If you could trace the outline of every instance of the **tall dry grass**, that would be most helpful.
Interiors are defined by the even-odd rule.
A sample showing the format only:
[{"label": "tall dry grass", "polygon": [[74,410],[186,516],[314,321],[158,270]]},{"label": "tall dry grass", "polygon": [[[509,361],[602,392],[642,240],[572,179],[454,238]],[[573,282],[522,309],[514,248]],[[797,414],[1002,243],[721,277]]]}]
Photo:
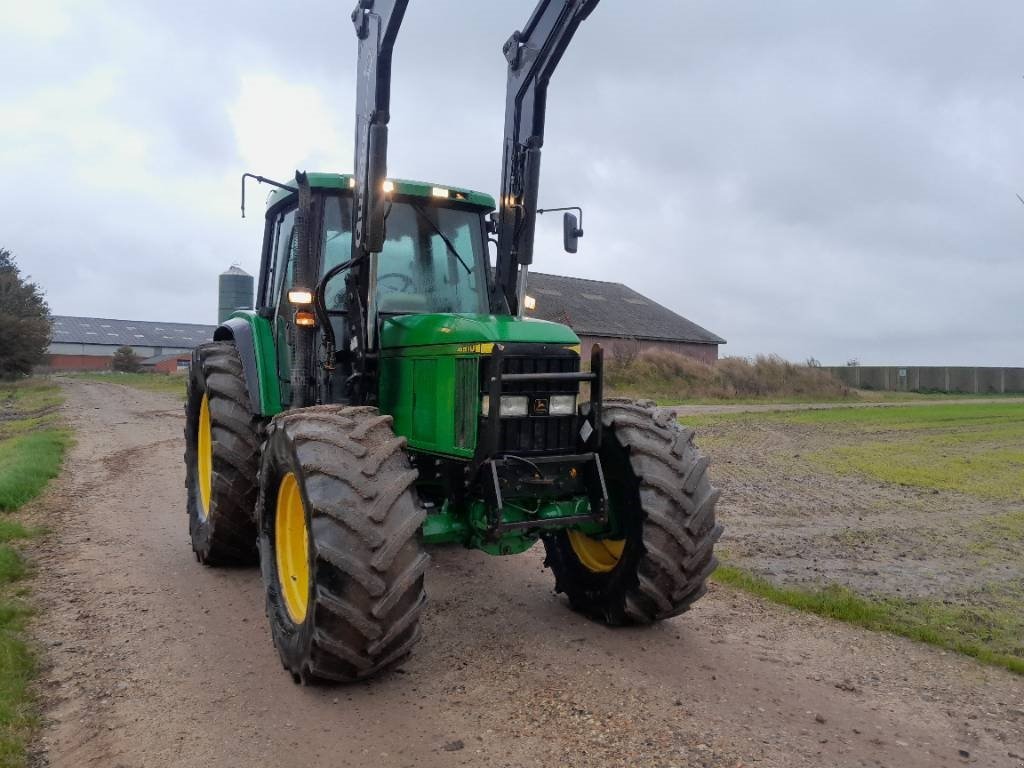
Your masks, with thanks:
[{"label": "tall dry grass", "polygon": [[824,369],[789,362],[775,355],[760,355],[752,360],[736,357],[724,358],[712,366],[682,355],[662,350],[647,350],[628,360],[611,356],[605,363],[606,384],[612,393],[646,397],[663,400],[722,399],[841,399],[852,396],[851,390]]}]

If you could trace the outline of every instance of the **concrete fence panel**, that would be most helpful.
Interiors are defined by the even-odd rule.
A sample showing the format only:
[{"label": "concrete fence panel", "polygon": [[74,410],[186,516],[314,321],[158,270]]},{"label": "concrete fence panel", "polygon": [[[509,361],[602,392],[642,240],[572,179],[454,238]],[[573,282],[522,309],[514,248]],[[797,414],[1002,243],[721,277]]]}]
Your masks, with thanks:
[{"label": "concrete fence panel", "polygon": [[918,391],[948,391],[949,383],[947,376],[947,369],[943,367],[918,367]]},{"label": "concrete fence panel", "polygon": [[978,394],[993,393],[1024,393],[1024,367],[906,366],[836,366],[824,368],[845,384],[855,388],[895,391],[931,391]]},{"label": "concrete fence panel", "polygon": [[976,393],[977,391],[973,368],[963,367],[949,367],[949,385],[946,391],[961,393]]},{"label": "concrete fence panel", "polygon": [[1024,392],[1024,368],[1004,368],[1004,392]]}]

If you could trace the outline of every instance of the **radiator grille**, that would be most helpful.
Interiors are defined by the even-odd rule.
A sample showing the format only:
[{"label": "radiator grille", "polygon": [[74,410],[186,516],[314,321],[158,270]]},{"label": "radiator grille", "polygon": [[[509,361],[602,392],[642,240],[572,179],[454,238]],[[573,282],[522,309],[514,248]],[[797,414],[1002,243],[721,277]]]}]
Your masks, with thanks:
[{"label": "radiator grille", "polygon": [[478,392],[479,370],[479,357],[456,358],[455,383],[455,402],[454,423],[455,443],[457,447],[472,449],[476,445],[477,420],[480,398]]},{"label": "radiator grille", "polygon": [[[577,415],[573,414],[564,416],[532,416],[500,419],[501,428],[498,446],[499,452],[521,455],[561,454],[574,452],[577,446]],[[557,355],[506,355],[503,362],[503,373],[574,373],[580,371],[580,357],[575,353],[568,352]],[[534,397],[548,397],[553,394],[578,394],[579,384],[574,381],[509,382],[503,385],[503,394],[524,394]],[[481,392],[487,392],[481,377]]]}]

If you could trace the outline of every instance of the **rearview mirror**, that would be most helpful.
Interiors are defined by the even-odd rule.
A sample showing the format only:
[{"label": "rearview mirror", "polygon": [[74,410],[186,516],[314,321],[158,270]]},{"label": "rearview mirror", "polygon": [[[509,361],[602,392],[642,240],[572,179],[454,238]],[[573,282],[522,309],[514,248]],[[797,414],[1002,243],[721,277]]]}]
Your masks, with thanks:
[{"label": "rearview mirror", "polygon": [[563,217],[563,242],[565,251],[569,253],[576,253],[577,251],[579,238],[583,236],[583,230],[579,227],[578,220],[575,214],[566,211]]}]

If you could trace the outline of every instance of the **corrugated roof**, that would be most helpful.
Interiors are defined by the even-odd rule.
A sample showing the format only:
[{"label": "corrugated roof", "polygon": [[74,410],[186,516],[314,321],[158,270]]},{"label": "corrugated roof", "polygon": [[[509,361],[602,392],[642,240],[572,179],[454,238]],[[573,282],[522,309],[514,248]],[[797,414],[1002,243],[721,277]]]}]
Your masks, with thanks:
[{"label": "corrugated roof", "polygon": [[577,334],[713,344],[725,344],[724,339],[622,284],[587,279],[529,272],[527,293],[536,299],[536,309],[527,315],[569,325]]},{"label": "corrugated roof", "polygon": [[53,342],[65,343],[192,348],[211,340],[216,326],[193,324],[122,320],[85,317],[53,316]]}]

